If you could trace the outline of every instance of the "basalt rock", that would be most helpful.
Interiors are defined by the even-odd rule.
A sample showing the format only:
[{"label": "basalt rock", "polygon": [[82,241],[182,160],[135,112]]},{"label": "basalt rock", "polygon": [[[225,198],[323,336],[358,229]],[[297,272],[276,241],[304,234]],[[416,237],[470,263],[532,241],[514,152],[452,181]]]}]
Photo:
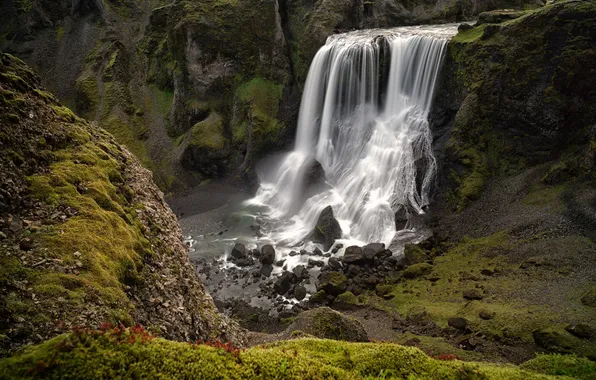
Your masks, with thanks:
[{"label": "basalt rock", "polygon": [[334,245],[336,239],[340,239],[342,235],[342,231],[338,221],[334,217],[333,211],[331,206],[327,206],[321,213],[312,234],[312,240],[316,243],[322,244],[326,252]]}]

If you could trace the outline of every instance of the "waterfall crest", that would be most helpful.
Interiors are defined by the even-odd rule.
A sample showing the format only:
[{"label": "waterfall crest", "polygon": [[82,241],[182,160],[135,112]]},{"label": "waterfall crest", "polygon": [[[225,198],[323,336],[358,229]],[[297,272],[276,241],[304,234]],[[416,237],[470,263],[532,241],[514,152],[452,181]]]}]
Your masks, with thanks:
[{"label": "waterfall crest", "polygon": [[[401,209],[408,213],[423,214],[423,209],[429,202],[428,194],[436,171],[436,163],[432,151],[432,139],[427,118],[431,104],[435,84],[448,40],[455,32],[455,26],[429,26],[353,32],[331,36],[315,56],[306,81],[300,109],[295,149],[281,159],[276,169],[261,179],[261,186],[250,204],[265,206],[266,236],[278,245],[297,246],[307,241],[322,210],[331,204],[346,239],[364,243],[375,242],[391,243],[396,232],[395,215]],[[326,174],[327,189],[304,200],[305,178],[315,159],[320,163]]]}]

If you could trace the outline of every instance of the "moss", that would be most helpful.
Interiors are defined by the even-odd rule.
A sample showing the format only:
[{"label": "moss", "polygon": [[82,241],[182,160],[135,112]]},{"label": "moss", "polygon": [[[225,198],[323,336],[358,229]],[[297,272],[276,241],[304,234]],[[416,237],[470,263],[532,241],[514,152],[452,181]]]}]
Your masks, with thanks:
[{"label": "moss", "polygon": [[83,115],[91,119],[95,119],[95,115],[100,102],[99,86],[96,78],[90,73],[82,76],[77,80],[75,86],[76,90],[75,103],[78,111]]},{"label": "moss", "polygon": [[168,117],[171,108],[173,104],[174,94],[170,91],[165,91],[161,89],[156,86],[150,86],[154,94],[156,102],[158,112],[164,116]]},{"label": "moss", "polygon": [[419,263],[410,266],[403,272],[403,276],[406,278],[414,278],[422,276],[429,273],[433,270],[433,266],[431,264],[427,263]]},{"label": "moss", "polygon": [[33,9],[33,5],[31,1],[32,0],[14,0],[13,3],[14,8],[20,13],[29,13]]},{"label": "moss", "polygon": [[194,125],[189,133],[190,139],[189,145],[196,147],[212,149],[216,151],[225,149],[226,141],[224,134],[224,127],[223,118],[219,115],[215,113],[211,113],[208,118]]},{"label": "moss", "polygon": [[67,377],[76,378],[158,378],[211,378],[215,372],[221,378],[239,379],[246,378],[339,378],[346,379],[369,378],[422,378],[449,379],[475,378],[492,379],[540,379],[548,376],[510,366],[456,361],[441,361],[430,358],[416,348],[384,343],[351,343],[314,339],[301,339],[264,345],[237,352],[209,346],[167,341],[162,339],[143,338],[142,334],[120,333],[83,332],[76,335],[63,335],[41,345],[29,348],[18,356],[0,361],[0,370],[10,378],[27,378],[35,375],[50,379]]},{"label": "moss", "polygon": [[596,363],[585,358],[581,358],[574,355],[570,355],[552,354],[548,355],[544,354],[539,354],[536,358],[522,364],[520,368],[531,371],[549,375],[562,376],[567,376],[580,379],[586,379],[593,378],[593,376],[596,372]]},{"label": "moss", "polygon": [[65,34],[65,30],[63,26],[60,26],[56,28],[56,39],[57,41],[61,41],[63,38]]},{"label": "moss", "polygon": [[51,105],[51,107],[60,120],[67,122],[73,122],[77,119],[73,112],[69,109],[67,107],[56,105]]}]

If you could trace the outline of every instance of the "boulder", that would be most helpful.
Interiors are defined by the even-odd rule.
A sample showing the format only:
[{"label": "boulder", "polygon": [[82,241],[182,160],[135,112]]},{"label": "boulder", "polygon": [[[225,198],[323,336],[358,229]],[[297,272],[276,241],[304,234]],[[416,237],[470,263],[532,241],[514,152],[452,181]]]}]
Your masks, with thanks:
[{"label": "boulder", "polygon": [[412,265],[425,262],[429,260],[429,258],[425,250],[424,250],[417,245],[411,244],[406,244],[404,248],[404,252],[405,260],[406,264]]},{"label": "boulder", "polygon": [[348,291],[341,294],[335,299],[333,303],[333,307],[338,309],[347,310],[358,308],[360,303],[357,297],[354,293]]},{"label": "boulder", "polygon": [[328,265],[330,269],[336,271],[341,270],[342,266],[341,262],[335,257],[330,257],[328,261]]},{"label": "boulder", "polygon": [[235,244],[231,252],[232,261],[234,261],[234,259],[242,259],[247,257],[246,249],[244,245],[242,244]]},{"label": "boulder", "polygon": [[299,279],[307,279],[309,276],[309,271],[302,265],[297,265],[293,270],[294,275]]},{"label": "boulder", "polygon": [[471,289],[467,289],[463,291],[463,298],[470,300],[480,300],[484,298],[484,292],[477,288],[473,288]]},{"label": "boulder", "polygon": [[549,329],[545,329],[543,330],[536,330],[532,332],[533,339],[537,345],[549,351],[554,352],[568,352],[572,345],[570,340],[570,336],[567,336],[560,332],[555,330]]},{"label": "boulder", "polygon": [[330,271],[328,272],[322,272],[318,278],[316,287],[317,291],[324,290],[328,294],[336,296],[346,291],[348,283],[347,277],[343,273],[334,271]]},{"label": "boulder", "polygon": [[327,307],[322,307],[306,311],[298,315],[294,321],[283,334],[291,335],[292,331],[300,331],[318,338],[340,340],[358,342],[368,342],[368,337],[362,325],[354,318],[346,316]]},{"label": "boulder", "polygon": [[589,339],[595,336],[596,336],[596,329],[593,328],[587,324],[583,323],[574,324],[576,323],[569,325],[564,329],[568,332],[580,338],[582,338]]},{"label": "boulder", "polygon": [[366,259],[370,261],[371,261],[376,257],[380,255],[385,252],[385,244],[381,243],[370,243],[363,247],[362,250]]},{"label": "boulder", "polygon": [[321,213],[312,234],[312,240],[316,243],[322,244],[325,251],[328,251],[332,247],[336,240],[342,237],[342,231],[338,221],[334,217],[333,211],[331,206],[327,206]]},{"label": "boulder", "polygon": [[273,270],[273,266],[269,264],[263,264],[260,270],[260,273],[265,276],[268,277],[270,276]]},{"label": "boulder", "polygon": [[299,301],[303,300],[306,296],[307,292],[305,287],[301,285],[299,285],[294,288],[294,292],[293,293],[295,298]]},{"label": "boulder", "polygon": [[313,304],[323,304],[327,302],[328,295],[327,294],[324,290],[319,290],[314,294],[310,297],[309,302]]},{"label": "boulder", "polygon": [[433,268],[431,264],[425,263],[420,263],[409,266],[403,273],[404,278],[409,278],[411,279],[416,278],[422,276],[431,272]]},{"label": "boulder", "polygon": [[351,246],[346,248],[344,253],[343,260],[343,264],[362,264],[366,262],[366,258],[363,251],[360,247],[356,246]]},{"label": "boulder", "polygon": [[274,284],[274,289],[277,294],[284,295],[289,291],[292,285],[295,281],[296,277],[293,273],[289,272],[285,272],[280,276],[278,278]]},{"label": "boulder", "polygon": [[268,245],[264,245],[261,249],[260,262],[265,265],[270,265],[274,263],[275,261],[275,254],[276,254],[275,250],[272,245],[266,244]]},{"label": "boulder", "polygon": [[448,324],[449,326],[461,331],[465,331],[469,324],[469,322],[464,318],[458,317],[448,318]]}]

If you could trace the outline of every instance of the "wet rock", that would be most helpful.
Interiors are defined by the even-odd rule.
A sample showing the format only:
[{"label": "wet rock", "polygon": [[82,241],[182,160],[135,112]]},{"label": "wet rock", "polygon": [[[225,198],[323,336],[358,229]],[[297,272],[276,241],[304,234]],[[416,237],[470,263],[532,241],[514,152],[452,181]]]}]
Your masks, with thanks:
[{"label": "wet rock", "polygon": [[473,334],[469,334],[459,339],[458,344],[459,347],[465,350],[466,350],[470,351],[475,349],[481,342],[481,340]]},{"label": "wet rock", "polygon": [[246,258],[238,259],[234,260],[233,262],[240,267],[246,267],[251,266],[255,264],[255,261],[250,257],[244,257]]},{"label": "wet rock", "polygon": [[291,287],[293,282],[295,282],[295,276],[293,273],[289,272],[285,272],[275,281],[274,286],[274,288],[275,292],[281,295],[285,294],[289,291]]},{"label": "wet rock", "polygon": [[302,265],[297,265],[293,270],[294,275],[299,279],[305,279],[309,277],[309,271]]},{"label": "wet rock", "polygon": [[362,264],[366,262],[366,258],[363,251],[360,247],[356,246],[351,246],[346,248],[344,254],[343,259],[343,263],[348,264]]},{"label": "wet rock", "polygon": [[463,298],[470,300],[480,300],[484,298],[484,294],[480,289],[476,288],[471,288],[473,289],[467,289],[463,291]]},{"label": "wet rock", "polygon": [[286,261],[285,259],[281,259],[283,260],[278,260],[275,264],[275,266],[280,267],[282,267]]},{"label": "wet rock", "polygon": [[472,29],[473,27],[472,25],[465,23],[463,23],[458,26],[458,32],[463,32]]},{"label": "wet rock", "polygon": [[431,264],[425,263],[420,263],[409,266],[406,269],[403,273],[404,278],[411,278],[409,279],[416,278],[422,276],[431,272],[433,268]]},{"label": "wet rock", "polygon": [[307,266],[310,268],[317,267],[322,267],[324,266],[324,262],[320,260],[316,260],[311,258],[309,258]]},{"label": "wet rock", "polygon": [[317,160],[313,160],[310,166],[306,172],[305,179],[305,185],[307,190],[318,187],[325,184],[326,176],[325,172],[321,164]]},{"label": "wet rock", "polygon": [[328,261],[328,265],[331,270],[335,270],[336,271],[341,270],[342,266],[342,265],[339,260],[335,257],[330,257]]},{"label": "wet rock", "polygon": [[342,235],[342,231],[338,221],[334,217],[333,211],[331,206],[327,206],[321,213],[312,234],[312,240],[316,243],[322,244],[325,251],[328,251],[333,245],[336,239],[340,239]]},{"label": "wet rock", "polygon": [[315,248],[313,251],[312,255],[317,256],[323,256],[323,252],[318,248]]},{"label": "wet rock", "polygon": [[364,255],[367,260],[371,261],[376,257],[383,253],[385,250],[385,244],[381,243],[370,243],[362,248]]},{"label": "wet rock", "polygon": [[294,256],[298,255],[298,252],[294,251],[291,251],[289,254],[290,257],[294,257]]},{"label": "wet rock", "polygon": [[449,326],[461,331],[465,331],[469,324],[469,322],[464,318],[458,317],[448,318],[448,324]]},{"label": "wet rock", "polygon": [[275,261],[275,249],[270,245],[264,245],[261,250],[260,262],[265,265],[270,265],[274,263]]},{"label": "wet rock", "polygon": [[260,273],[266,277],[269,277],[271,274],[273,270],[273,266],[269,264],[263,264],[260,270]]},{"label": "wet rock", "polygon": [[588,324],[583,323],[580,323],[576,324],[572,324],[565,327],[565,330],[574,335],[580,338],[584,338],[588,339],[593,337],[596,336],[596,330],[588,325]]},{"label": "wet rock", "polygon": [[246,258],[246,249],[244,245],[242,244],[235,244],[231,252],[232,262],[234,258],[235,259],[241,259]]},{"label": "wet rock", "polygon": [[293,293],[295,298],[299,301],[303,300],[306,296],[307,292],[305,287],[301,285],[299,285],[294,288],[294,292]]},{"label": "wet rock", "polygon": [[405,229],[406,226],[408,221],[408,212],[406,208],[405,207],[401,207],[395,214],[395,222],[396,230],[399,231]]},{"label": "wet rock", "polygon": [[284,333],[289,335],[294,331],[301,331],[319,338],[359,342],[364,342],[368,341],[368,337],[362,325],[354,318],[346,316],[327,307],[322,307],[306,311],[298,315],[290,327]]},{"label": "wet rock", "polygon": [[329,272],[324,272],[319,275],[316,288],[318,290],[316,291],[323,290],[328,294],[336,296],[346,291],[348,283],[346,276],[340,272],[333,271]]},{"label": "wet rock", "polygon": [[425,262],[429,260],[429,258],[425,250],[424,250],[417,245],[411,244],[405,244],[404,251],[405,261],[408,265],[412,265]]}]

